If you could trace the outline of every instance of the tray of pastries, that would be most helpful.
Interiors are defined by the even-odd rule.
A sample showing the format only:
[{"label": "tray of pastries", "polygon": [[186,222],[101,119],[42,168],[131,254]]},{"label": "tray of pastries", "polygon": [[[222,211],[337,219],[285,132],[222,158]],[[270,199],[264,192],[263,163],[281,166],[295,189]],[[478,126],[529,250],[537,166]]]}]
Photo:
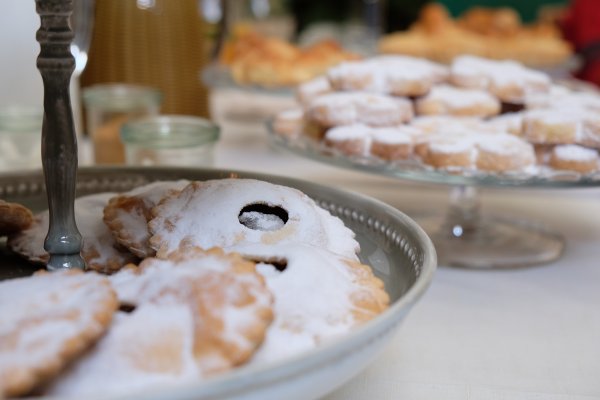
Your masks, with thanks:
[{"label": "tray of pastries", "polygon": [[600,182],[598,150],[600,146],[600,94],[594,90],[576,90],[556,83],[545,73],[531,69],[515,61],[495,60],[474,56],[459,56],[448,66],[417,57],[388,55],[343,63],[328,70],[326,74],[296,87],[298,107],[278,113],[270,123],[272,136],[275,141],[299,153],[337,164],[400,177],[447,183],[477,183],[497,185],[596,185]]},{"label": "tray of pastries", "polygon": [[38,172],[0,174],[0,294],[0,397],[29,395],[68,398],[107,398],[198,399],[243,398],[280,399],[283,392],[288,399],[312,399],[326,394],[362,369],[391,337],[404,315],[428,286],[437,263],[431,241],[415,223],[399,211],[368,198],[287,178],[221,170],[146,168],[92,168],[79,170],[74,214],[83,239],[82,255],[89,271],[68,270],[49,273],[43,270],[48,257],[43,246],[48,224],[43,176]]}]

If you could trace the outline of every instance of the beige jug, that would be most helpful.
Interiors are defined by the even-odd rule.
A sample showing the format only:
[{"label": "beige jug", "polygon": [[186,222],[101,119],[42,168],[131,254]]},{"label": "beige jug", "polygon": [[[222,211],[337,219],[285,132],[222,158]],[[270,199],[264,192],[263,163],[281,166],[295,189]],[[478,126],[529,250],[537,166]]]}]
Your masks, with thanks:
[{"label": "beige jug", "polygon": [[203,20],[198,9],[198,0],[96,0],[93,35],[89,51],[89,59],[81,78],[82,87],[100,83],[128,83],[158,88],[164,95],[161,113],[208,116],[207,90],[203,85],[200,79],[201,70],[209,60],[205,44],[206,40]]}]

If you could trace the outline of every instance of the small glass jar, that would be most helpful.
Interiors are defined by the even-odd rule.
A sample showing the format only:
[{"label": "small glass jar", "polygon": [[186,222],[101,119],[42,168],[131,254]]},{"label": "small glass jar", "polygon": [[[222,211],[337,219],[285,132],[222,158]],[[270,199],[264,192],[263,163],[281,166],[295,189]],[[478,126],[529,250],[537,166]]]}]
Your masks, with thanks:
[{"label": "small glass jar", "polygon": [[175,115],[161,115],[141,118],[127,122],[121,128],[121,139],[125,147],[125,158],[128,165],[146,166],[163,165],[195,167],[212,165],[214,161],[214,147],[219,138],[220,132],[218,126],[208,120],[198,117]]},{"label": "small glass jar", "polygon": [[120,128],[129,119],[158,114],[162,101],[162,95],[160,91],[154,88],[127,84],[102,84],[88,87],[83,90],[83,99],[86,111],[87,125],[87,132],[91,139],[93,147],[94,160],[95,164],[121,164],[125,162],[125,153],[123,145],[120,139]]},{"label": "small glass jar", "polygon": [[41,147],[43,115],[43,108],[33,107],[12,106],[0,109],[0,171],[19,170],[41,168]]}]

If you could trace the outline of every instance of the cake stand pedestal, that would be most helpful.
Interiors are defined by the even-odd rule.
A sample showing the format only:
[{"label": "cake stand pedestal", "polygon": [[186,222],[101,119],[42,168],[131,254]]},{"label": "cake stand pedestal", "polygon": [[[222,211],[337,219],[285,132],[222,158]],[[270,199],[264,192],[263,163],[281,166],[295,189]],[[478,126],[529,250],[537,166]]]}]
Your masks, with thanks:
[{"label": "cake stand pedestal", "polygon": [[434,242],[437,251],[440,265],[480,269],[501,269],[522,267],[545,263],[558,259],[564,250],[565,243],[562,236],[545,229],[542,225],[504,217],[489,216],[482,213],[478,190],[473,186],[460,185],[451,188],[449,205],[444,214],[426,214],[415,217]]}]

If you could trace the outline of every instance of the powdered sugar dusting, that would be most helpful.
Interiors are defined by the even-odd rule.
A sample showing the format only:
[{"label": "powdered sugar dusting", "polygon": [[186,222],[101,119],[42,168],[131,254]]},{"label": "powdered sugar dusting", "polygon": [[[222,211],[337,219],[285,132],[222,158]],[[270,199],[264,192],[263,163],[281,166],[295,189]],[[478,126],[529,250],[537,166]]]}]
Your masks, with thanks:
[{"label": "powdered sugar dusting", "polygon": [[48,395],[62,395],[91,396],[100,393],[104,395],[123,395],[150,390],[155,387],[171,386],[200,379],[204,375],[193,358],[194,330],[194,321],[190,308],[177,304],[144,304],[130,314],[118,313],[108,333],[93,350],[78,362],[49,389]]},{"label": "powdered sugar dusting", "polygon": [[553,148],[554,156],[560,159],[570,161],[575,161],[590,162],[597,161],[599,158],[597,150],[587,148],[577,145],[560,145]]},{"label": "powdered sugar dusting", "polygon": [[344,140],[365,139],[372,134],[372,130],[370,127],[363,124],[353,124],[351,125],[346,125],[334,127],[327,131],[325,137],[326,139],[335,141]]},{"label": "powdered sugar dusting", "polygon": [[498,100],[487,92],[475,89],[464,89],[455,87],[448,85],[439,85],[433,87],[429,94],[424,97],[422,101],[438,101],[447,105],[451,108],[473,107],[477,105],[486,104],[493,106],[499,106]]}]

